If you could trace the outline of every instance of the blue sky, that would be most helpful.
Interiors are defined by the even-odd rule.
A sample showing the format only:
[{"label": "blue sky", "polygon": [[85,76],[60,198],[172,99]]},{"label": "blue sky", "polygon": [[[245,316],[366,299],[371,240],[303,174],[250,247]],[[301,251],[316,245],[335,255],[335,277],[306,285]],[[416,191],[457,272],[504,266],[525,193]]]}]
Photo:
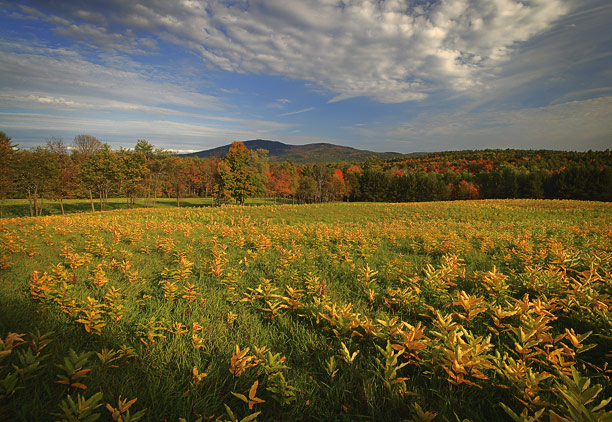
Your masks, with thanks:
[{"label": "blue sky", "polygon": [[250,1],[158,0],[0,1],[0,128],[23,148],[44,144],[47,137],[61,137],[69,145],[76,134],[91,134],[114,147],[133,147],[138,139],[146,139],[157,147],[181,151],[198,151],[242,140],[261,138],[296,144],[327,142],[373,150],[405,152],[495,148],[537,148],[575,150],[600,150],[612,147],[612,3],[608,0],[390,0],[272,0]]}]

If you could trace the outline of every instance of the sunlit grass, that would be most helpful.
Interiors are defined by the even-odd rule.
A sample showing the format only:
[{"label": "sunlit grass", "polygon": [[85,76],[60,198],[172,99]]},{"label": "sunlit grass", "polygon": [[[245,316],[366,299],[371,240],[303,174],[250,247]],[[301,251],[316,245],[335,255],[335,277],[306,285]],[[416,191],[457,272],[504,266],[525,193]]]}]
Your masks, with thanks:
[{"label": "sunlit grass", "polygon": [[[568,402],[582,402],[591,418],[604,417],[597,404],[612,393],[607,365],[612,347],[610,276],[612,272],[612,205],[572,201],[494,200],[455,203],[290,205],[253,207],[227,206],[121,210],[0,221],[0,420],[62,420],[70,410],[78,413],[78,396],[106,421],[130,413],[135,420],[227,420],[252,416],[260,420],[432,420],[506,420],[512,415],[573,418]],[[603,389],[592,403],[576,387],[586,377]]]}]

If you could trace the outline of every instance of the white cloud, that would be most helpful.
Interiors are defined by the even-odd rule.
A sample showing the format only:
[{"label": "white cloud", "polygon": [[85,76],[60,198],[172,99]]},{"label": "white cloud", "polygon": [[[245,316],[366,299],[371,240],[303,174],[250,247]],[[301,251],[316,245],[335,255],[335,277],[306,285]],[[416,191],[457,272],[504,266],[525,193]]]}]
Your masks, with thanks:
[{"label": "white cloud", "polygon": [[157,42],[150,38],[139,38],[129,30],[119,33],[109,32],[106,28],[89,24],[64,24],[55,30],[55,34],[65,37],[81,41],[87,44],[111,50],[115,50],[133,54],[143,54],[148,51],[157,50]]},{"label": "white cloud", "polygon": [[215,97],[198,93],[186,87],[173,83],[171,76],[155,74],[156,78],[149,79],[147,69],[128,60],[117,56],[111,59],[117,63],[100,64],[92,62],[74,52],[43,46],[28,46],[24,43],[1,43],[0,48],[0,87],[4,98],[11,99],[28,100],[41,104],[45,103],[86,108],[113,108],[121,110],[134,110],[149,111],[154,109],[161,110],[160,106],[183,107],[212,110],[220,109],[220,105]]},{"label": "white cloud", "polygon": [[315,109],[315,107],[310,107],[291,112],[284,113],[279,115],[280,116],[287,116],[299,114],[311,111]]},{"label": "white cloud", "polygon": [[[381,102],[392,103],[423,99],[433,90],[447,89],[465,91],[481,85],[511,57],[517,45],[550,28],[556,20],[570,11],[570,0],[449,0],[418,2],[368,0],[341,2],[327,0],[226,2],[210,1],[154,2],[145,1],[89,2],[88,9],[83,10],[83,3],[66,2],[48,12],[58,17],[86,22],[58,27],[57,31],[77,39],[98,40],[99,44],[117,45],[119,39],[100,27],[120,26],[119,35],[152,34],[167,41],[180,44],[198,52],[207,64],[232,72],[267,73],[313,82],[332,93],[331,103],[358,96],[366,96]],[[40,7],[49,7],[41,0]]]}]

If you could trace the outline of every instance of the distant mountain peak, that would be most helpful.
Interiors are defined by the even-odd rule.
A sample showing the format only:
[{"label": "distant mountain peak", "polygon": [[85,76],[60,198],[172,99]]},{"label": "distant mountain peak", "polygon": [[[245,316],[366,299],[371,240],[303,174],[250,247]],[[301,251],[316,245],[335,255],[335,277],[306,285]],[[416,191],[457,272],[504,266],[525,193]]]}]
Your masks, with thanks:
[{"label": "distant mountain peak", "polygon": [[[370,156],[375,156],[380,159],[396,158],[404,155],[403,154],[391,152],[386,152],[382,153],[359,149],[327,143],[315,143],[303,145],[292,145],[277,141],[258,139],[253,140],[241,141],[248,149],[252,150],[263,149],[267,150],[270,161],[275,162],[291,161],[298,164],[328,162],[349,161],[366,161]],[[194,156],[205,158],[214,156],[221,157],[226,155],[231,145],[230,144],[220,147],[187,154],[182,154],[183,157]]]}]

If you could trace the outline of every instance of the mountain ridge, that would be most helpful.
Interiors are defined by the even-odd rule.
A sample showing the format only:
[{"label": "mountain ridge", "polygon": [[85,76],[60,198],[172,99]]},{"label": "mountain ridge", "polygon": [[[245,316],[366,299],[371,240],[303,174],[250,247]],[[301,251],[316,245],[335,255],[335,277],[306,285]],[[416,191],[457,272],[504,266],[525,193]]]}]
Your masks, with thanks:
[{"label": "mountain ridge", "polygon": [[[268,151],[268,157],[271,162],[278,162],[289,161],[299,164],[328,162],[349,161],[365,161],[373,155],[381,160],[400,157],[406,155],[396,152],[377,152],[366,150],[357,149],[352,147],[342,146],[329,143],[314,143],[303,145],[296,145],[286,144],[282,142],[262,139],[257,139],[253,140],[240,141],[250,150],[264,149]],[[189,157],[196,156],[202,158],[208,158],[213,156],[222,157],[226,155],[231,145],[229,144],[222,146],[197,152],[184,154],[179,155],[183,157]]]}]

